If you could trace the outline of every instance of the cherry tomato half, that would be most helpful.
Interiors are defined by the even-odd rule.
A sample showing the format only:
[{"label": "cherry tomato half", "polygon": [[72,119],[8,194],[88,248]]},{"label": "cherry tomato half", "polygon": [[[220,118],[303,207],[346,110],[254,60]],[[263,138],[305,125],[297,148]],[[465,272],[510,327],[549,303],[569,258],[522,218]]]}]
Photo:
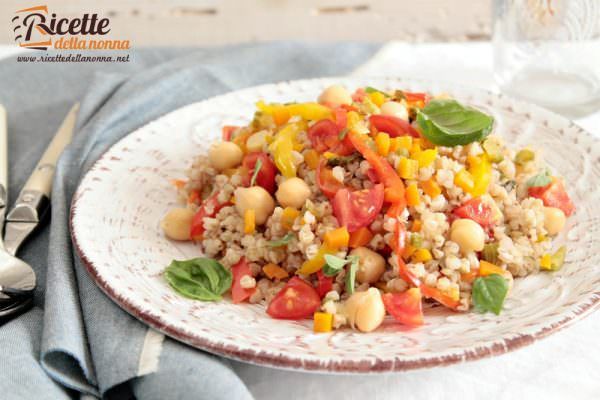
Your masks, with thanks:
[{"label": "cherry tomato half", "polygon": [[351,191],[346,188],[339,190],[336,194],[333,200],[333,213],[336,217],[340,226],[345,226],[349,232],[353,232],[372,223],[375,219],[382,208],[384,196],[384,184],[378,184],[369,189]]},{"label": "cherry tomato half", "polygon": [[480,198],[473,198],[464,203],[459,207],[453,210],[453,213],[457,216],[461,218],[471,219],[476,222],[484,228],[493,225],[494,222],[491,207],[488,205],[483,203]]},{"label": "cherry tomato half", "polygon": [[422,325],[424,321],[423,317],[421,293],[420,288],[413,288],[401,293],[386,293],[382,295],[382,298],[386,311],[402,324],[410,326],[417,326]]},{"label": "cherry tomato half", "polygon": [[[229,202],[223,203],[219,203],[218,200],[219,192],[215,192],[204,201],[194,216],[192,220],[190,231],[190,238],[194,240],[201,240],[204,231],[203,220],[206,217],[214,217],[219,211],[222,208],[229,204]],[[210,209],[210,212],[206,211]]]},{"label": "cherry tomato half", "polygon": [[289,280],[287,284],[280,290],[270,303],[267,309],[267,314],[276,319],[302,319],[312,317],[313,313],[319,308],[321,301],[318,293],[312,286],[300,278],[296,276]]},{"label": "cherry tomato half", "polygon": [[270,193],[274,193],[276,188],[275,178],[277,171],[276,166],[267,154],[263,152],[254,152],[246,155],[243,160],[242,167],[247,172],[243,180],[244,186],[249,186],[255,169],[256,164],[260,158],[262,164],[255,181],[255,184],[262,187]]},{"label": "cherry tomato half", "polygon": [[316,289],[318,294],[319,294],[320,298],[323,298],[326,294],[332,290],[333,286],[333,277],[327,276],[323,273],[322,269],[317,272],[317,276],[318,280]]},{"label": "cherry tomato half", "polygon": [[344,156],[354,153],[354,148],[346,135],[341,141],[339,137],[340,131],[345,128],[340,128],[334,121],[327,119],[317,121],[308,131],[308,136],[314,149],[321,153],[328,151],[343,156]]},{"label": "cherry tomato half", "polygon": [[528,192],[529,196],[541,199],[545,206],[558,208],[562,210],[566,216],[570,216],[575,211],[575,207],[565,189],[563,184],[560,180],[554,179],[553,182],[546,186],[542,187],[529,187]]},{"label": "cherry tomato half", "polygon": [[331,199],[335,196],[338,191],[346,187],[334,177],[333,174],[332,169],[327,167],[326,160],[322,158],[317,168],[316,173],[316,181],[319,188],[323,193],[326,196]]},{"label": "cherry tomato half", "polygon": [[251,271],[247,262],[243,256],[239,262],[231,267],[231,271],[233,276],[231,291],[232,299],[233,303],[239,303],[244,301],[250,297],[257,289],[255,288],[246,289],[241,286],[241,281],[242,277],[247,275],[252,277]]},{"label": "cherry tomato half", "polygon": [[371,115],[369,119],[371,125],[375,127],[378,131],[388,133],[390,137],[407,136],[411,136],[417,138],[421,137],[416,130],[408,121],[403,120],[403,119],[388,115]]}]

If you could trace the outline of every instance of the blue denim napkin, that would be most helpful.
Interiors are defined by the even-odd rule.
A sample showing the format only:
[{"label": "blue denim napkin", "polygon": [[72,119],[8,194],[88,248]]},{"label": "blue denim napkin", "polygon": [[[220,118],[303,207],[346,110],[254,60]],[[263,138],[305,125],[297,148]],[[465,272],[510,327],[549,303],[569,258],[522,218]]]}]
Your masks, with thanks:
[{"label": "blue denim napkin", "polygon": [[[282,42],[263,44],[250,44],[198,50],[149,49],[132,52],[130,64],[108,64],[18,63],[14,57],[0,62],[0,101],[7,109],[9,118],[10,198],[14,198],[67,111],[75,101],[81,101],[76,136],[59,161],[53,188],[51,225],[42,230],[23,247],[20,256],[35,268],[40,284],[32,310],[0,327],[0,393],[8,398],[58,399],[85,396],[113,398],[168,399],[248,399],[252,397],[227,360],[189,347],[154,332],[114,304],[91,280],[72,248],[68,223],[70,200],[81,177],[99,156],[120,138],[146,123],[181,106],[232,90],[274,81],[345,74],[364,62],[377,50],[377,45],[352,43],[316,44]],[[156,363],[141,361],[149,357],[157,359]]]}]

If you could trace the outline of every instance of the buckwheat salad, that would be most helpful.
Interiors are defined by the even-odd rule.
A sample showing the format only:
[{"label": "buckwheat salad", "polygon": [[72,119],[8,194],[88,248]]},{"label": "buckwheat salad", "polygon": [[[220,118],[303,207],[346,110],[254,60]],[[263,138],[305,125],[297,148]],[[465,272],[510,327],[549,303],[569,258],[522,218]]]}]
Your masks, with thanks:
[{"label": "buckwheat salad", "polygon": [[245,126],[224,126],[221,140],[193,160],[186,179],[173,181],[183,205],[168,212],[160,224],[167,239],[193,241],[199,245],[198,258],[172,262],[164,272],[165,279],[180,295],[203,301],[220,301],[226,294],[235,303],[265,303],[270,317],[285,319],[314,319],[314,332],[326,332],[346,326],[364,332],[374,331],[389,313],[399,323],[413,327],[423,324],[423,303],[432,303],[455,311],[500,312],[516,278],[543,271],[556,271],[562,267],[567,249],[552,244],[553,238],[561,232],[575,208],[566,191],[563,180],[546,167],[539,153],[530,148],[510,149],[493,133],[494,117],[443,95],[436,96],[400,90],[386,91],[368,87],[351,92],[341,85],[325,88],[316,102],[276,104],[259,101],[252,122]]}]

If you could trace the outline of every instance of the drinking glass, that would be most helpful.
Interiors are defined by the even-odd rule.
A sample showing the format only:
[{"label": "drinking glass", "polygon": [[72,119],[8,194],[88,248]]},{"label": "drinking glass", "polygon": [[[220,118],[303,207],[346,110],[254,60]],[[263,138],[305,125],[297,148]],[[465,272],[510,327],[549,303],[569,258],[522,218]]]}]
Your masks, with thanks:
[{"label": "drinking glass", "polygon": [[600,98],[600,0],[494,0],[493,37],[494,59],[494,73],[496,82],[502,91],[574,117],[600,110],[599,102]]}]

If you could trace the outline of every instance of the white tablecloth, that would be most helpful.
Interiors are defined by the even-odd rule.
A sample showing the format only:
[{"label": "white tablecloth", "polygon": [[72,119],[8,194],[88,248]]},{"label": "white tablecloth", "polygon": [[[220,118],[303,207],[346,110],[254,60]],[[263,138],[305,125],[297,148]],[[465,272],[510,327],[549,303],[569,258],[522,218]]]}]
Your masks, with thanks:
[{"label": "white tablecloth", "polygon": [[[600,311],[551,336],[525,348],[497,357],[446,367],[374,376],[342,376],[289,372],[238,363],[232,364],[257,399],[303,399],[320,400],[343,399],[347,400],[384,399],[511,399],[600,399]],[[377,55],[355,71],[356,76],[397,76],[457,82],[493,90],[491,45],[484,43],[449,44],[417,44],[389,43]],[[600,136],[600,113],[575,121],[592,133]],[[14,54],[14,46],[0,46],[0,58]]]}]

